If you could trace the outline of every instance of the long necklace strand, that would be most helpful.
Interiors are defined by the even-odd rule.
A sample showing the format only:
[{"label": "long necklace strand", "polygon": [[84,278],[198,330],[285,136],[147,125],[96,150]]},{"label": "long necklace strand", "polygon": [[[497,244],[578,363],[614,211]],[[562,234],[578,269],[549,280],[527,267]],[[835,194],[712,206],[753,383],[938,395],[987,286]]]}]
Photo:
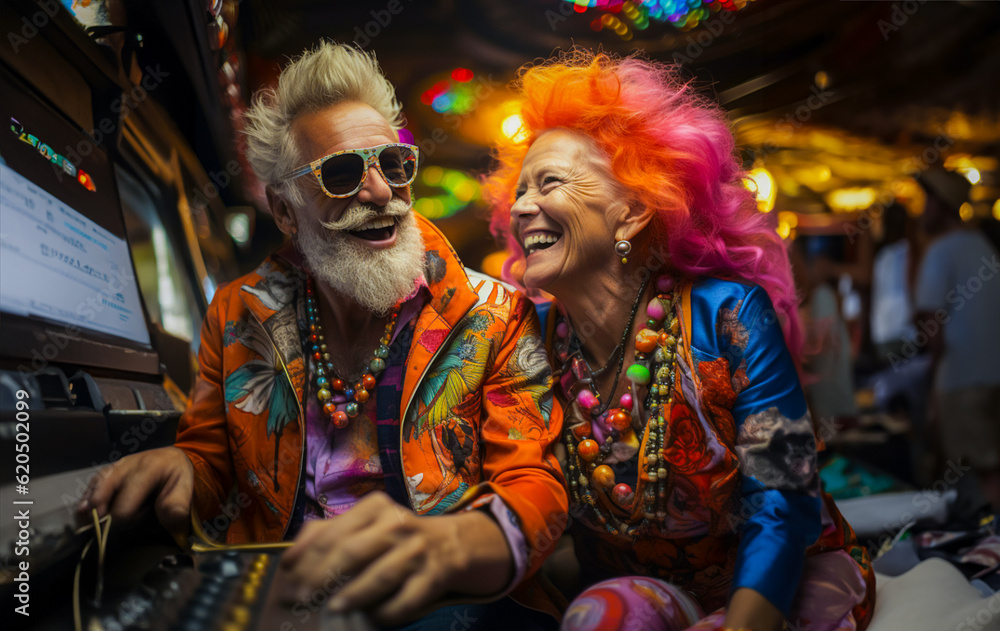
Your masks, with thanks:
[{"label": "long necklace strand", "polygon": [[[316,380],[316,396],[324,414],[336,428],[343,429],[348,425],[350,418],[356,417],[370,397],[370,390],[376,385],[378,376],[384,371],[389,353],[389,346],[399,313],[399,305],[393,308],[379,344],[358,380],[351,386],[348,380],[339,378],[333,368],[320,321],[318,306],[315,297],[315,288],[313,278],[308,279],[306,294],[306,308],[309,327],[309,339]],[[332,400],[335,391],[348,400],[340,406]]]},{"label": "long necklace strand", "polygon": [[[645,449],[639,454],[641,498],[636,497],[627,483],[615,485],[614,471],[603,462],[609,450],[608,444],[600,445],[591,437],[593,423],[599,423],[600,419],[564,429],[564,441],[567,447],[570,491],[575,502],[589,506],[598,522],[612,535],[623,534],[634,536],[647,529],[658,529],[666,517],[667,485],[669,473],[662,460],[667,430],[667,420],[672,404],[675,379],[679,300],[673,289],[673,279],[662,277],[657,280],[658,295],[647,304],[647,325],[636,334],[635,360],[626,373],[633,385],[648,386]],[[632,428],[630,412],[634,396],[628,391],[620,400],[622,408],[608,412],[607,423],[612,429],[611,441]],[[610,494],[613,503],[634,515],[635,501],[641,501],[641,520],[637,523],[627,523],[602,505],[595,493]],[[644,365],[652,355],[653,373]],[[575,402],[580,404],[580,395]]]},{"label": "long necklace strand", "polygon": [[590,405],[591,416],[598,416],[604,413],[610,405],[618,385],[625,358],[625,345],[634,323],[636,313],[647,288],[650,279],[648,275],[643,281],[631,308],[629,316],[623,331],[621,340],[614,350],[606,363],[597,371],[590,371],[591,380],[606,372],[614,355],[620,353],[614,380],[609,397],[601,404],[601,396],[595,382],[593,392],[596,402]]}]

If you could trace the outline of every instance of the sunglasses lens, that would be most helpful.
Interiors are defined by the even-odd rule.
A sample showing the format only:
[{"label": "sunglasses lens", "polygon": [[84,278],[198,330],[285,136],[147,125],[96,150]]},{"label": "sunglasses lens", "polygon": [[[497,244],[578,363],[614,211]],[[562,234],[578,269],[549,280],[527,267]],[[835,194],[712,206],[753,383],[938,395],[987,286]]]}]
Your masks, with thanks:
[{"label": "sunglasses lens", "polygon": [[329,193],[336,195],[347,195],[356,189],[364,176],[365,162],[361,156],[356,154],[344,154],[327,159],[322,165],[321,171],[323,183]]},{"label": "sunglasses lens", "polygon": [[416,170],[416,156],[411,148],[400,146],[386,147],[379,155],[379,165],[383,174],[391,185],[400,186],[408,184],[413,180]]}]

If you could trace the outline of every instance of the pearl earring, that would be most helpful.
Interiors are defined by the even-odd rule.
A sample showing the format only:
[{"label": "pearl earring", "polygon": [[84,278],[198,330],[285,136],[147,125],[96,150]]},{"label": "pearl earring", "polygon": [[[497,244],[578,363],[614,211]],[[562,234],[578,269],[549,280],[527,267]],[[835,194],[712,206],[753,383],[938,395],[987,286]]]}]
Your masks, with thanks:
[{"label": "pearl earring", "polygon": [[616,254],[621,257],[622,265],[627,264],[627,257],[632,248],[631,243],[627,239],[623,239],[616,242],[615,249]]}]

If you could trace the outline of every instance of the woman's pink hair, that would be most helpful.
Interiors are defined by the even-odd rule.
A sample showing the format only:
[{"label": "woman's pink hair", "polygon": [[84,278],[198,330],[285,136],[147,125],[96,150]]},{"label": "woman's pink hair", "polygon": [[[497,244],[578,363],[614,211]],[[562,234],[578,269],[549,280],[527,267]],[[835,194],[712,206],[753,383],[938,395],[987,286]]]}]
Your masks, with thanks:
[{"label": "woman's pink hair", "polygon": [[671,269],[688,279],[703,275],[746,280],[764,287],[779,314],[786,342],[796,358],[802,348],[796,295],[787,253],[782,242],[742,182],[744,175],[734,150],[734,140],[722,108],[695,93],[679,76],[679,68],[633,58],[620,59],[577,49],[538,65],[522,68],[517,83],[521,98],[521,115],[527,138],[519,142],[503,138],[495,149],[497,164],[483,184],[492,209],[491,231],[506,242],[513,255],[503,266],[505,280],[518,283],[510,268],[524,256],[521,247],[510,238],[510,212],[521,166],[531,143],[544,131],[562,127],[589,136],[609,157],[613,175],[633,194],[639,203],[656,211],[651,225],[653,243],[666,243]]}]

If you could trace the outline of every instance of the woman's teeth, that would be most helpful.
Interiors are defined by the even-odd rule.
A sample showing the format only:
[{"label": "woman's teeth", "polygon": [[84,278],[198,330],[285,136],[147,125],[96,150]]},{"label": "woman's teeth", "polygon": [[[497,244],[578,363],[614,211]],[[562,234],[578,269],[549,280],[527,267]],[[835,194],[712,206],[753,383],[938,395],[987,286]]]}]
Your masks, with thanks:
[{"label": "woman's teeth", "polygon": [[550,234],[535,234],[529,236],[524,239],[523,245],[526,252],[530,253],[534,251],[547,248],[556,242],[559,238],[559,236]]}]

